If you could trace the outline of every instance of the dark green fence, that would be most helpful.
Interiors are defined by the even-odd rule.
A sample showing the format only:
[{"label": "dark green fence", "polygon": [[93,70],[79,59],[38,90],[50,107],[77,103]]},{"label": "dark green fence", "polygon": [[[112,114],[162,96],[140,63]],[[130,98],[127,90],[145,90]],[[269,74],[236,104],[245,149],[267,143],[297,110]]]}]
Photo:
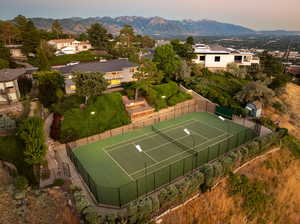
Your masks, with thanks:
[{"label": "dark green fence", "polygon": [[223,117],[228,119],[232,119],[233,113],[233,112],[230,108],[218,106],[216,108],[215,114]]},{"label": "dark green fence", "polygon": [[256,137],[256,133],[250,129],[246,129],[241,132],[237,133],[223,141],[212,145],[202,150],[182,159],[159,170],[129,183],[118,188],[105,187],[97,184],[87,172],[72,151],[70,145],[67,145],[68,154],[78,171],[85,181],[98,203],[103,204],[121,207],[134,200],[146,194],[155,190],[164,185],[170,184],[174,180],[187,174],[207,163],[216,159],[220,156],[225,154],[231,150],[248,141]]}]

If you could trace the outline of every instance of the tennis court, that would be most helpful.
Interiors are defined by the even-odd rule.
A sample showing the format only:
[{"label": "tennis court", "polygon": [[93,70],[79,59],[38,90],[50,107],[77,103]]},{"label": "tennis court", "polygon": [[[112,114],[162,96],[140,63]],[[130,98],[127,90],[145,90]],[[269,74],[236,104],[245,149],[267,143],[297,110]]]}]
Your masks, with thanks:
[{"label": "tennis court", "polygon": [[227,120],[223,121],[214,115],[202,112],[184,115],[175,119],[157,123],[152,126],[147,127],[116,136],[77,148],[73,152],[71,157],[74,163],[92,192],[99,203],[115,205],[123,205],[134,199],[167,183],[214,159],[243,143],[255,137],[255,133],[251,130]]}]

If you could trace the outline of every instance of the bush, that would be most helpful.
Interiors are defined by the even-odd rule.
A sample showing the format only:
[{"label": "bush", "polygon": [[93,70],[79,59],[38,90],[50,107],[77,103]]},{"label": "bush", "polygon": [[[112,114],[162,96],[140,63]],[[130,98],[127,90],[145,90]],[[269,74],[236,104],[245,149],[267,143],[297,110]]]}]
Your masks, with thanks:
[{"label": "bush", "polygon": [[[105,94],[90,100],[90,102],[85,108],[81,109],[79,107],[69,108],[65,111],[64,109],[62,110],[63,114],[63,119],[61,123],[60,132],[60,141],[65,143],[96,134],[128,124],[131,121],[122,102],[121,94],[116,92],[109,94]],[[77,105],[78,99],[75,98],[70,104]],[[95,110],[96,114],[92,116],[90,112]],[[61,109],[65,107],[64,105]]]},{"label": "bush", "polygon": [[64,185],[64,180],[62,179],[55,179],[52,185],[55,186],[60,186]]},{"label": "bush", "polygon": [[27,188],[28,186],[28,181],[26,177],[22,176],[19,176],[15,178],[14,183],[15,188],[19,190],[23,190]]}]

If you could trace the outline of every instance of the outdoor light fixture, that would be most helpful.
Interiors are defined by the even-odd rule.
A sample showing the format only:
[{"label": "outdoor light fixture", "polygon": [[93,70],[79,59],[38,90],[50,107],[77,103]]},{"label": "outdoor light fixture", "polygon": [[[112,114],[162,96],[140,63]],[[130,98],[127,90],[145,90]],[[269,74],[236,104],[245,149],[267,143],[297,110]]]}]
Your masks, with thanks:
[{"label": "outdoor light fixture", "polygon": [[217,117],[223,121],[227,120],[221,116],[219,116]]},{"label": "outdoor light fixture", "polygon": [[89,114],[94,115],[95,115],[95,113],[97,112],[93,111]]},{"label": "outdoor light fixture", "polygon": [[185,127],[184,131],[187,135],[191,135],[190,131],[186,128]]},{"label": "outdoor light fixture", "polygon": [[165,99],[167,97],[165,96],[161,96],[162,99]]},{"label": "outdoor light fixture", "polygon": [[142,152],[142,149],[140,145],[135,145],[136,149],[140,152]]}]

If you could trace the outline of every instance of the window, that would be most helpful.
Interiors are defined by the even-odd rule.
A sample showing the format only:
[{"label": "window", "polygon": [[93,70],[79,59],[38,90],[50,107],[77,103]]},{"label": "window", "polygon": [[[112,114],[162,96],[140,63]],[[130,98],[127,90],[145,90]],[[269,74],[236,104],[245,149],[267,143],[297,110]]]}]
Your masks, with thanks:
[{"label": "window", "polygon": [[221,61],[221,57],[219,56],[215,56],[215,62],[220,62]]},{"label": "window", "polygon": [[205,61],[205,56],[199,56],[199,60],[201,61]]},{"label": "window", "polygon": [[234,58],[235,62],[241,63],[242,62],[242,58],[244,57],[240,56],[235,56]]}]

